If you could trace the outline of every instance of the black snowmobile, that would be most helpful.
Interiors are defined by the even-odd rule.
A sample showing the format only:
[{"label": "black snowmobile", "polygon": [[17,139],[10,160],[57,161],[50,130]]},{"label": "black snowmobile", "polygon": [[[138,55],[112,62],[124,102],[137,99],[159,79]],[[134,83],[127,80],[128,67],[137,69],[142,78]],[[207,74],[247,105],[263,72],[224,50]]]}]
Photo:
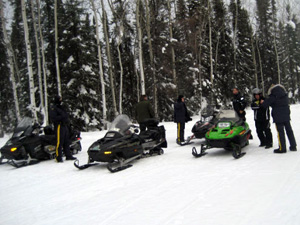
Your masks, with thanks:
[{"label": "black snowmobile", "polygon": [[193,136],[190,139],[196,138],[199,139],[205,138],[205,134],[212,128],[215,126],[218,121],[220,112],[218,110],[214,110],[214,107],[212,106],[207,106],[205,110],[202,111],[200,120],[196,122],[192,129]]},{"label": "black snowmobile", "polygon": [[107,162],[107,169],[111,172],[117,172],[132,166],[128,163],[136,159],[155,154],[160,155],[164,153],[163,148],[167,148],[167,142],[165,136],[165,130],[164,126],[158,126],[158,121],[154,119],[149,119],[146,124],[147,128],[146,131],[141,132],[138,135],[139,130],[137,126],[133,125],[127,115],[118,115],[112,123],[109,130],[104,137],[98,140],[91,145],[88,150],[88,163],[80,166],[78,159],[73,164],[79,169],[84,169],[100,163],[93,163],[96,162]]},{"label": "black snowmobile", "polygon": [[[18,168],[20,167],[37,163],[42,160],[54,159],[56,154],[56,142],[55,133],[51,126],[41,127],[38,123],[33,124],[33,118],[26,117],[22,119],[15,129],[13,135],[7,142],[0,150],[1,155],[0,162],[2,164],[7,163],[13,166]],[[74,129],[71,129],[70,134],[70,141],[71,139],[70,149],[72,154],[77,154],[81,149],[80,136],[80,132]]]}]

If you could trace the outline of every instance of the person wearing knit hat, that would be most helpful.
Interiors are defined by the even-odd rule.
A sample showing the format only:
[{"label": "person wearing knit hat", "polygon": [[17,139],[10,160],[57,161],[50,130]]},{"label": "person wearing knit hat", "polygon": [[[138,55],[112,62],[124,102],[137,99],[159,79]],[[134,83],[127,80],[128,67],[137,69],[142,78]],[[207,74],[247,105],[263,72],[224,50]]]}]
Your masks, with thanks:
[{"label": "person wearing knit hat", "polygon": [[176,143],[180,145],[182,145],[185,141],[184,137],[185,123],[192,120],[187,110],[187,108],[184,102],[184,97],[183,95],[179,95],[177,101],[174,105],[174,122],[177,123],[177,136]]}]

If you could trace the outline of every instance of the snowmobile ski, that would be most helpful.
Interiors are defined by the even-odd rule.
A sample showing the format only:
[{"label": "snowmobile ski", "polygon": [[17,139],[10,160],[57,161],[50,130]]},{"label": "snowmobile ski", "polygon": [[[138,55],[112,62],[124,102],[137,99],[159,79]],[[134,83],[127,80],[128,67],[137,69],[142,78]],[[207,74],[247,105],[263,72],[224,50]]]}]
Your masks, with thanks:
[{"label": "snowmobile ski", "polygon": [[100,164],[98,163],[89,163],[81,165],[79,165],[79,160],[78,159],[74,161],[74,166],[79,169],[81,170],[86,169],[93,166],[98,165]]},{"label": "snowmobile ski", "polygon": [[[111,172],[113,173],[121,171],[126,169],[132,166],[133,165],[127,164],[134,160],[143,156],[140,154],[139,154],[135,156],[127,159],[126,160],[122,158],[118,158],[116,162],[114,162],[107,164],[107,169]],[[113,165],[116,164],[116,166]]]},{"label": "snowmobile ski", "polygon": [[243,152],[242,154],[241,150],[241,146],[237,144],[232,144],[233,148],[232,152],[232,156],[236,159],[238,159],[242,157],[247,153]]},{"label": "snowmobile ski", "polygon": [[32,165],[36,164],[40,162],[39,160],[33,159],[29,156],[30,157],[26,160],[16,160],[12,159],[7,161],[8,164],[11,165],[16,168],[20,168],[25,166]]},{"label": "snowmobile ski", "polygon": [[192,149],[192,153],[194,157],[198,158],[206,155],[207,154],[206,149],[209,149],[206,147],[203,146],[205,145],[201,145],[201,149],[200,153],[197,152],[196,147],[193,147]]}]

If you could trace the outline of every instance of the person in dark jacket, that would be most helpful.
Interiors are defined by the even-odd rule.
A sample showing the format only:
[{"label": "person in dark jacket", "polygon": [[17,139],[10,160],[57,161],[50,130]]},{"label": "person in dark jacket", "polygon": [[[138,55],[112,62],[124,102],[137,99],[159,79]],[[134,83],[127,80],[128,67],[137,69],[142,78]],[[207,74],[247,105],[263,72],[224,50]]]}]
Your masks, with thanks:
[{"label": "person in dark jacket", "polygon": [[254,98],[252,102],[251,107],[254,112],[254,117],[257,134],[260,141],[260,143],[259,147],[261,147],[265,146],[266,149],[271,148],[273,145],[273,140],[271,131],[270,126],[270,112],[269,107],[265,108],[261,106],[261,102],[260,101],[265,99],[262,94],[261,90],[257,88],[254,88],[252,92]]},{"label": "person in dark jacket", "polygon": [[272,85],[269,90],[268,93],[269,97],[266,99],[261,101],[263,107],[266,108],[269,106],[273,107],[272,108],[272,116],[278,132],[278,136],[279,148],[274,150],[274,153],[286,153],[286,146],[285,135],[284,128],[285,130],[289,140],[290,146],[290,150],[293,151],[297,151],[296,144],[296,142],[290,121],[290,110],[288,97],[287,93],[285,89],[282,85],[278,84],[276,85]]},{"label": "person in dark jacket", "polygon": [[139,124],[141,132],[146,130],[146,126],[145,121],[148,119],[153,118],[155,117],[154,112],[150,103],[148,100],[148,98],[146,95],[142,95],[141,97],[141,101],[136,105],[135,112],[136,119]]},{"label": "person in dark jacket", "polygon": [[234,97],[232,101],[234,110],[241,119],[246,120],[245,116],[246,114],[245,109],[247,105],[247,103],[245,99],[240,93],[238,88],[234,88],[233,87],[232,92],[234,96]]},{"label": "person in dark jacket", "polygon": [[184,97],[183,95],[179,95],[177,101],[174,105],[174,122],[177,123],[177,138],[176,140],[177,144],[181,145],[185,142],[184,135],[185,123],[192,120],[187,110],[186,106],[184,102]]},{"label": "person in dark jacket", "polygon": [[62,105],[62,99],[60,96],[56,96],[53,104],[50,109],[50,119],[54,124],[55,133],[57,142],[56,147],[56,159],[55,157],[56,162],[63,162],[62,156],[62,152],[63,150],[66,157],[66,160],[73,160],[77,159],[71,155],[69,144],[70,146],[69,133],[69,119],[68,115],[66,111]]}]

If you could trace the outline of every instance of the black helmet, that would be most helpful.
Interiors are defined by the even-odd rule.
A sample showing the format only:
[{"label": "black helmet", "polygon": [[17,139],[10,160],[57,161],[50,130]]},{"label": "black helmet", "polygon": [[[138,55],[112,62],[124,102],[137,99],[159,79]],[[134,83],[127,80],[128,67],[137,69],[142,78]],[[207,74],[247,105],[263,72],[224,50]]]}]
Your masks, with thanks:
[{"label": "black helmet", "polygon": [[254,88],[252,91],[253,95],[259,94],[257,95],[262,94],[262,91],[258,88]]}]

